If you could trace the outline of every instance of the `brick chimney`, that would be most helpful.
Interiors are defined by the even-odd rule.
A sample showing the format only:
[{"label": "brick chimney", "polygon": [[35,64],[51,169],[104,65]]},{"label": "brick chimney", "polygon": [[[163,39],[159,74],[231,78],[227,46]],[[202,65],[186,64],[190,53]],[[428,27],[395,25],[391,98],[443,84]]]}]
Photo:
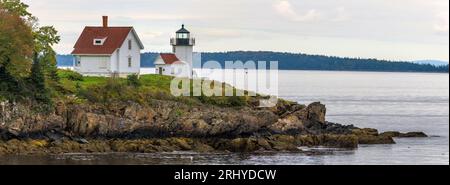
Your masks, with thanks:
[{"label": "brick chimney", "polygon": [[102,17],[103,19],[103,27],[106,28],[108,27],[108,16],[104,16]]}]

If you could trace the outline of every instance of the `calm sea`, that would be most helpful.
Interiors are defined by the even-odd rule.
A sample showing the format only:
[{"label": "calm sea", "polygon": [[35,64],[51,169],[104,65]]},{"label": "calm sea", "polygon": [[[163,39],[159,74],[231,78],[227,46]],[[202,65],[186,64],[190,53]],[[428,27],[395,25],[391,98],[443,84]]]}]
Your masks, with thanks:
[{"label": "calm sea", "polygon": [[[305,153],[228,154],[221,153],[213,154],[179,153],[147,154],[101,154],[97,155],[75,154],[34,158],[23,156],[0,158],[0,164],[160,164],[279,164],[317,165],[352,164],[356,165],[369,164],[379,165],[388,164],[449,164],[449,74],[411,73],[361,72],[294,71],[280,71],[278,75],[279,81],[279,94],[281,98],[299,102],[304,104],[319,101],[327,105],[329,121],[379,129],[381,131],[423,131],[432,137],[426,138],[396,139],[397,145],[363,145],[355,150],[341,150],[326,148],[304,148]],[[155,69],[143,69],[143,73],[153,73]],[[220,75],[213,76],[209,78],[218,80]]]}]

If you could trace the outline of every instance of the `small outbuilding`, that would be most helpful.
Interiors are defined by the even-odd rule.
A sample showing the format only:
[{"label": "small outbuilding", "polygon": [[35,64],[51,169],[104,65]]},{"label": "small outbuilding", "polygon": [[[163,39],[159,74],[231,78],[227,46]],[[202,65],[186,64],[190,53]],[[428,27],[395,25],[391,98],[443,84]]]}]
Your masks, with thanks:
[{"label": "small outbuilding", "polygon": [[157,74],[169,76],[184,77],[189,77],[190,66],[186,62],[179,60],[177,56],[174,54],[170,53],[166,53],[164,54],[159,54],[154,62]]}]

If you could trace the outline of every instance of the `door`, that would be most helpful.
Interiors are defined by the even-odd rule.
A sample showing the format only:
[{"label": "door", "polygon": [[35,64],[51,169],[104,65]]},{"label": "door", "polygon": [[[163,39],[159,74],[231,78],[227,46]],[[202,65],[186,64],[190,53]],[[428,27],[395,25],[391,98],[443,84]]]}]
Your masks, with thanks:
[{"label": "door", "polygon": [[163,68],[161,67],[159,67],[159,71],[158,69],[159,73],[159,75],[163,75]]}]

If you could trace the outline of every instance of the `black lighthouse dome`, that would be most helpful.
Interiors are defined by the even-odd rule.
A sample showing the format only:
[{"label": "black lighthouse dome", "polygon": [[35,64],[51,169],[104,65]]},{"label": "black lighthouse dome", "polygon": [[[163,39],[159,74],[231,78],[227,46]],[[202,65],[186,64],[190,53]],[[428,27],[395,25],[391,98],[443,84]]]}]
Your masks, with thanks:
[{"label": "black lighthouse dome", "polygon": [[190,33],[185,27],[185,25],[183,24],[181,29],[180,29],[176,32],[176,36],[175,41],[177,42],[172,42],[172,45],[185,46],[191,46],[195,45],[195,42],[193,38],[191,38]]},{"label": "black lighthouse dome", "polygon": [[186,29],[185,30],[185,25],[183,24],[181,29],[176,32],[177,33],[189,33],[187,34],[191,33]]}]

